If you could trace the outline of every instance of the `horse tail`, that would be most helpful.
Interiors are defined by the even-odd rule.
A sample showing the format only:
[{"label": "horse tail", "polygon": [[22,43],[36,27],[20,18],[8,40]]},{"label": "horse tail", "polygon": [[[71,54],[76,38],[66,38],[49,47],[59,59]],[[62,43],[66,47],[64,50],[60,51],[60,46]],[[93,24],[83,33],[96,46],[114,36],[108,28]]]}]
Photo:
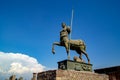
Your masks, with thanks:
[{"label": "horse tail", "polygon": [[86,46],[84,42],[85,41],[79,40],[80,42],[81,47],[82,46],[84,51],[86,51]]},{"label": "horse tail", "polygon": [[83,43],[84,49],[86,52],[86,46],[84,42]]},{"label": "horse tail", "polygon": [[80,40],[78,40],[80,48],[82,51],[86,51],[86,47],[84,41]]}]

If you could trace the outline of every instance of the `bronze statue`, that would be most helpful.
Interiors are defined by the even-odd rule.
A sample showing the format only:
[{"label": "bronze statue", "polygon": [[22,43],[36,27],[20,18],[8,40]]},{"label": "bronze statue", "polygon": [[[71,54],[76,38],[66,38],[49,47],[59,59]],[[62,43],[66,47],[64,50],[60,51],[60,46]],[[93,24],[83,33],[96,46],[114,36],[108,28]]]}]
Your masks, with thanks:
[{"label": "bronze statue", "polygon": [[79,57],[82,61],[82,53],[87,57],[88,63],[90,63],[90,59],[88,58],[88,54],[86,52],[86,48],[85,43],[81,40],[70,40],[68,39],[68,35],[69,35],[71,31],[70,27],[66,26],[66,24],[64,23],[62,23],[62,28],[63,28],[60,32],[60,42],[54,42],[52,46],[52,53],[55,54],[54,47],[54,45],[63,46],[66,48],[67,56],[69,53],[69,47],[71,51],[72,50],[75,50],[80,56]]}]

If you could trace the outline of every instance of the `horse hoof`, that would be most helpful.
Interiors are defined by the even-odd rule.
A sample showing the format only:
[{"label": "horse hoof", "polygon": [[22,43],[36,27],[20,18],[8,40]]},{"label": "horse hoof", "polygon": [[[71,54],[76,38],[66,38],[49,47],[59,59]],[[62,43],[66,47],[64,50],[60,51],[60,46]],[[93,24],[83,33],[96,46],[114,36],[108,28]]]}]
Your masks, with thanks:
[{"label": "horse hoof", "polygon": [[53,54],[55,54],[55,51],[52,51]]}]

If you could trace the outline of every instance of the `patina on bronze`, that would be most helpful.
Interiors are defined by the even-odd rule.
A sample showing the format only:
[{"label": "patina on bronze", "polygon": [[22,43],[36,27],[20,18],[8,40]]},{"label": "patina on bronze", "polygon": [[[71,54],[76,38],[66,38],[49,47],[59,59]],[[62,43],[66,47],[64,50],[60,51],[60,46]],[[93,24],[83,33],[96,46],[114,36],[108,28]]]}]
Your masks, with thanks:
[{"label": "patina on bronze", "polygon": [[65,47],[67,54],[68,56],[69,52],[69,47],[71,51],[72,50],[75,50],[80,56],[79,57],[82,61],[82,55],[83,53],[86,57],[88,61],[89,64],[90,62],[90,60],[87,53],[86,52],[86,47],[85,43],[81,40],[70,40],[68,39],[68,35],[69,35],[71,31],[70,27],[69,27],[64,23],[62,23],[62,30],[60,32],[60,42],[54,42],[52,46],[52,53],[55,54],[54,45],[62,46]]},{"label": "patina on bronze", "polygon": [[88,71],[92,72],[92,64],[89,64],[81,62],[77,62],[70,60],[64,60],[59,62],[58,63],[58,69],[66,70],[70,70],[83,71]]}]

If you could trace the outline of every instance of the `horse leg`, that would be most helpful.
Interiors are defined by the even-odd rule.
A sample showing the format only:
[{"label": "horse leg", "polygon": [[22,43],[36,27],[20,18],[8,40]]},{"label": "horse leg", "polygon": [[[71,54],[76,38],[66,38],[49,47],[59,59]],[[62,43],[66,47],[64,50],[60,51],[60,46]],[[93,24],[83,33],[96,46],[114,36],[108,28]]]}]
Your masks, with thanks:
[{"label": "horse leg", "polygon": [[65,46],[67,54],[69,53],[69,47],[67,42],[65,42]]},{"label": "horse leg", "polygon": [[86,57],[88,61],[89,65],[90,64],[90,60],[87,53],[83,50],[82,51],[82,52]]},{"label": "horse leg", "polygon": [[52,46],[52,53],[55,54],[54,46],[56,45],[60,46],[62,45],[58,42],[54,42]]},{"label": "horse leg", "polygon": [[66,51],[67,53],[68,59],[70,59],[69,51],[69,47],[68,42],[63,43],[65,44]]},{"label": "horse leg", "polygon": [[82,61],[82,55],[81,51],[76,50],[76,51],[79,55],[79,57]]},{"label": "horse leg", "polygon": [[81,52],[79,57],[82,61],[82,54]]}]

